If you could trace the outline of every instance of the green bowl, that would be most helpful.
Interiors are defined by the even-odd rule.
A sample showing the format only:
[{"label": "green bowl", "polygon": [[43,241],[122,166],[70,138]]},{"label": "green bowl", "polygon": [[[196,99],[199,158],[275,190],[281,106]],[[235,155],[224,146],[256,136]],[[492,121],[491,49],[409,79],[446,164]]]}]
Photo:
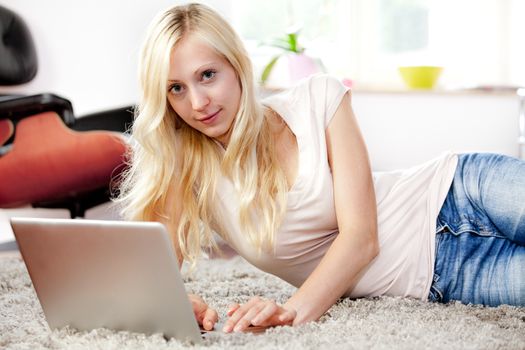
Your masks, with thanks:
[{"label": "green bowl", "polygon": [[435,85],[444,67],[436,66],[403,66],[398,68],[399,72],[402,78],[409,88],[416,89],[432,89]]}]

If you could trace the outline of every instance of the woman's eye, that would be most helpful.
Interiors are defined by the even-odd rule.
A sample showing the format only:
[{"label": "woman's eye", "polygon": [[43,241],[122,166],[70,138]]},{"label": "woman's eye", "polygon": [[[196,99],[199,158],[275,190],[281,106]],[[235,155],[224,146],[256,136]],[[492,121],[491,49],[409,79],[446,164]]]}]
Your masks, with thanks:
[{"label": "woman's eye", "polygon": [[180,94],[182,91],[182,86],[178,84],[175,84],[170,87],[170,92],[174,93],[175,94]]},{"label": "woman's eye", "polygon": [[212,70],[207,70],[203,72],[202,75],[203,80],[209,80],[213,78],[215,76],[216,72]]}]

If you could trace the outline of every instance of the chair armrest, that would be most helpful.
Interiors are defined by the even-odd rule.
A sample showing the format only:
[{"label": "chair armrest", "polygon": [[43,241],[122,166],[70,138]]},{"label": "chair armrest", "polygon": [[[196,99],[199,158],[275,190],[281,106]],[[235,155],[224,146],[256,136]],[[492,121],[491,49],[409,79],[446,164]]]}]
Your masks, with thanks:
[{"label": "chair armrest", "polygon": [[9,118],[16,124],[19,120],[40,113],[50,111],[56,112],[64,122],[66,125],[70,126],[75,123],[75,119],[71,102],[66,99],[49,93],[18,97],[8,96],[4,96],[0,97],[0,118]]},{"label": "chair armrest", "polygon": [[101,130],[113,131],[123,133],[127,133],[133,124],[134,116],[134,106],[126,106],[120,108],[112,109],[86,115],[76,118],[75,124],[71,126],[72,129],[78,131]]}]

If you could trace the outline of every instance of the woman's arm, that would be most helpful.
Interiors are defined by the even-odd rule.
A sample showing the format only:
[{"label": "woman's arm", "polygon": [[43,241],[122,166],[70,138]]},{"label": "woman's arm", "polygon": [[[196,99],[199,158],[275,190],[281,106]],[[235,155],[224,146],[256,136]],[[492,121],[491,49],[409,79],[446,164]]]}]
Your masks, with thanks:
[{"label": "woman's arm", "polygon": [[347,291],[357,284],[360,273],[375,257],[379,251],[377,232],[377,216],[375,195],[370,165],[366,148],[351,106],[350,94],[346,93],[327,129],[326,137],[328,157],[333,176],[334,196],[339,233],[318,265],[294,295],[281,307],[270,301],[255,298],[242,307],[234,306],[225,327],[225,331],[240,331],[251,325],[274,325],[291,323],[295,325],[317,319],[325,312]]},{"label": "woman's arm", "polygon": [[347,291],[357,283],[360,273],[379,253],[377,230],[377,209],[373,182],[367,150],[351,106],[349,91],[344,97],[327,129],[326,135],[329,161],[333,176],[334,196],[339,233],[318,265],[296,293],[285,303],[284,307],[294,309],[297,313],[294,324],[298,324],[317,319],[325,312]]}]

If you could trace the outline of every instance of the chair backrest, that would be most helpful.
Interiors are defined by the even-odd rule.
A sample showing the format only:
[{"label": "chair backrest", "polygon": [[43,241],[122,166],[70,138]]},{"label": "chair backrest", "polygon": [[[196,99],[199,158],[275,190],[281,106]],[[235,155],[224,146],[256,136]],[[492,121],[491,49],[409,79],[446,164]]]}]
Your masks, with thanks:
[{"label": "chair backrest", "polygon": [[0,39],[0,70],[0,85],[16,85],[26,83],[32,80],[36,75],[38,68],[36,49],[30,32],[23,19],[12,11],[0,5]]}]

